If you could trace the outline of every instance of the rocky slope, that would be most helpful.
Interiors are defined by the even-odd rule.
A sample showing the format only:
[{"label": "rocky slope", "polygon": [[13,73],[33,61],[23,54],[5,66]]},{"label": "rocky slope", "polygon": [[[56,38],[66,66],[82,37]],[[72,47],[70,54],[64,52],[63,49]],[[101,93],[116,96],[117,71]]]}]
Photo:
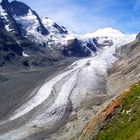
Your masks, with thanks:
[{"label": "rocky slope", "polygon": [[[114,107],[114,111],[110,112],[109,116],[105,119],[104,124],[100,133],[96,139],[105,140],[121,140],[125,139],[132,140],[136,140],[140,138],[140,132],[139,125],[140,123],[139,118],[140,110],[138,105],[140,101],[139,99],[140,91],[140,82],[138,82],[129,87],[129,89],[123,93],[122,94],[120,99],[120,102],[118,102],[118,107],[117,105],[115,109]],[[115,103],[117,100],[114,101],[114,102]]]},{"label": "rocky slope", "polygon": [[[127,127],[129,129],[125,129],[124,125],[123,125],[118,128],[117,127],[112,128],[114,123],[115,119],[118,115],[118,110],[121,115],[120,111],[122,111],[122,102],[129,106],[126,108],[129,110],[133,110],[133,106],[129,107],[133,104],[134,105],[137,101],[138,95],[136,94],[136,98],[134,94],[134,99],[136,99],[132,101],[135,103],[130,102],[130,104],[129,105],[129,100],[131,101],[131,97],[133,97],[131,94],[133,94],[138,93],[135,91],[136,92],[130,90],[132,85],[140,80],[140,52],[139,54],[140,46],[140,41],[138,37],[138,35],[136,39],[136,40],[131,43],[128,44],[123,46],[116,50],[119,59],[112,68],[108,70],[109,74],[109,75],[107,79],[107,90],[108,94],[113,95],[114,95],[114,98],[109,102],[110,106],[106,107],[108,103],[107,103],[103,106],[107,109],[101,112],[94,117],[93,118],[85,128],[80,137],[81,140],[87,140],[98,139],[103,140],[107,139],[114,139],[112,134],[110,133],[114,133],[115,129],[121,129],[118,131],[124,132],[125,130],[125,132],[129,131],[130,125],[135,128],[136,127],[135,123],[134,125],[128,124]],[[126,139],[124,134],[124,137],[118,134],[119,138],[115,138],[121,140]],[[140,131],[136,128],[132,135],[132,140],[135,136],[134,134],[138,131]],[[99,131],[100,129],[102,134],[98,137]],[[127,133],[128,137],[126,138],[130,138],[130,132]],[[133,113],[131,113],[130,117],[134,115],[134,111]],[[124,94],[126,94],[125,90],[130,92],[127,92],[127,96]],[[125,98],[123,102],[122,101],[122,97],[123,99],[125,95]],[[117,114],[114,115],[114,114],[117,110]],[[124,121],[129,121],[129,120],[125,118],[126,120]],[[125,105],[123,108],[125,108],[126,110]],[[126,116],[130,116],[128,115],[126,114]],[[118,95],[122,94],[121,95],[121,96]],[[122,124],[117,124],[120,125]]]}]

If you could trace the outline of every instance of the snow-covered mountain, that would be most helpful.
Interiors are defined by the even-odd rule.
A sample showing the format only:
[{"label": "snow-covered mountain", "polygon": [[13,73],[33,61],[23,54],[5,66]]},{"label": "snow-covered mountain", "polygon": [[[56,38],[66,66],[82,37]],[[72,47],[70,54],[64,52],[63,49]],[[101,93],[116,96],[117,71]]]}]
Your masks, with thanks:
[{"label": "snow-covered mountain", "polygon": [[99,29],[96,31],[92,33],[88,33],[83,36],[90,38],[93,37],[121,37],[125,36],[125,34],[117,30],[110,27],[106,27],[108,28]]},{"label": "snow-covered mountain", "polygon": [[[140,46],[134,46],[134,42],[127,45],[124,45],[132,41],[136,38],[136,35],[127,35],[115,29],[109,28],[100,29],[95,32],[84,35],[78,35],[69,30],[65,27],[59,25],[47,17],[40,18],[37,13],[24,3],[17,1],[8,2],[8,0],[2,0],[0,4],[0,66],[8,63],[21,64],[21,63],[25,66],[41,66],[53,61],[59,61],[68,57],[85,57],[68,66],[65,70],[60,72],[61,68],[54,74],[52,71],[56,71],[57,67],[64,67],[69,60],[44,69],[20,69],[20,72],[14,72],[6,74],[5,70],[0,76],[0,81],[2,85],[0,105],[0,119],[0,140],[28,140],[26,139],[35,140],[67,140],[75,138],[77,139],[90,119],[103,107],[102,105],[111,98],[115,96],[114,92],[117,86],[120,90],[120,85],[123,85],[127,81],[131,81],[132,77],[139,77],[139,70],[136,66],[139,62],[135,63],[139,56],[139,53],[134,53],[140,49],[136,49]],[[118,81],[112,83],[112,79],[108,84],[108,74],[115,70],[120,72],[114,75],[113,81]],[[122,59],[116,66],[120,67],[111,69],[115,62],[117,63],[118,58]],[[137,40],[140,40],[140,35],[137,35]],[[5,88],[10,87],[5,93]],[[122,54],[127,57],[123,59]],[[116,53],[116,49],[119,49],[118,53]],[[44,77],[45,81],[39,77]],[[131,67],[127,66],[131,63]],[[31,77],[36,77],[36,81],[35,79]],[[134,71],[137,73],[135,76]],[[121,65],[125,65],[122,68]],[[11,93],[10,89],[13,90]]]},{"label": "snow-covered mountain", "polygon": [[78,35],[71,31],[66,28],[66,27],[59,25],[50,19],[46,17],[40,18],[38,14],[28,6],[22,2],[16,1],[8,2],[8,0],[2,0],[0,4],[0,34],[1,52],[0,65],[3,65],[8,62],[14,62],[14,59],[19,60],[23,64],[27,66],[34,65],[39,65],[48,61],[55,61],[61,59],[65,57],[84,57],[94,55],[99,50],[106,46],[111,46],[116,43],[116,39],[120,41],[120,40],[128,37],[128,36],[114,29],[110,28],[101,29],[93,33],[87,34],[82,36]]},{"label": "snow-covered mountain", "polygon": [[49,38],[52,40],[60,41],[60,40],[64,41],[62,40],[71,40],[75,38],[74,36],[76,35],[75,33],[67,29],[66,27],[62,26],[59,25],[52,20],[46,17],[43,17],[42,20],[42,22],[45,27],[49,32]]},{"label": "snow-covered mountain", "polygon": [[123,33],[118,30],[114,29],[110,27],[106,27],[108,28],[99,29],[96,31],[92,33],[88,33],[84,35],[81,36],[82,39],[87,38],[96,38],[96,39],[98,43],[99,44],[103,47],[108,46],[115,46],[113,45],[121,46],[126,43],[128,43],[132,41],[136,38],[137,35],[135,34],[131,34],[131,35]]},{"label": "snow-covered mountain", "polygon": [[[62,54],[64,51],[64,55],[69,56],[88,56],[92,54],[96,50],[95,48],[97,47],[96,40],[97,39],[95,39],[91,41],[88,40],[83,42],[78,38],[78,35],[67,29],[63,26],[61,26],[56,23],[50,19],[46,17],[40,18],[39,17],[36,13],[36,12],[31,9],[31,8],[20,2],[14,1],[10,4],[12,4],[12,8],[14,12],[14,17],[19,24],[21,24],[23,28],[26,32],[26,36],[33,41],[40,44],[44,46],[46,46],[52,49],[59,50],[57,49],[62,50]],[[17,7],[16,5],[22,5],[22,7],[23,9],[20,8],[23,12],[26,6],[28,10],[24,13],[20,14],[17,12],[17,8],[14,11],[14,7]],[[48,34],[44,34],[38,30],[40,28],[45,28],[48,32]],[[76,51],[78,46],[79,53],[79,55],[77,50],[75,53],[75,49]],[[74,45],[74,49],[73,47]]]},{"label": "snow-covered mountain", "polygon": [[[45,17],[41,19],[35,11],[25,4],[21,2],[17,1],[8,2],[8,0],[2,0],[0,6],[0,19],[1,41],[1,46],[5,46],[1,48],[1,61],[0,65],[3,65],[8,62],[15,62],[14,59],[19,60],[26,66],[31,65],[40,65],[43,61],[43,63],[47,61],[55,61],[63,58],[66,56],[77,56],[75,57],[89,56],[95,52],[100,45],[98,45],[96,39],[92,39],[92,41],[87,40],[86,42],[80,39],[78,39],[76,34],[70,31],[64,27],[59,25],[51,20]],[[7,45],[7,51],[6,53],[5,49]],[[9,42],[10,40],[10,44],[9,46]]]}]

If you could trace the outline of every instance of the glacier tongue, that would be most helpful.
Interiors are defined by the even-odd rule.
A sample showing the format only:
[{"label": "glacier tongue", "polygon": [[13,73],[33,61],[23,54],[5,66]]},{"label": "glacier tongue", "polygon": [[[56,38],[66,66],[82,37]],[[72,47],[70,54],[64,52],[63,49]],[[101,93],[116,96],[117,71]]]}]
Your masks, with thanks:
[{"label": "glacier tongue", "polygon": [[[4,134],[0,135],[0,139],[7,139],[16,140],[23,139],[38,132],[43,131],[49,132],[60,127],[70,114],[70,113],[78,108],[80,108],[82,103],[89,102],[87,101],[92,100],[93,104],[94,104],[95,99],[99,98],[103,98],[108,96],[102,84],[105,84],[105,79],[107,75],[107,69],[118,59],[113,55],[115,52],[115,48],[125,44],[135,39],[135,36],[125,36],[121,37],[110,38],[113,42],[113,46],[106,46],[94,56],[76,61],[66,69],[63,73],[59,74],[47,82],[39,89],[35,95],[19,108],[10,116],[8,120],[1,122],[0,127],[5,127],[3,126],[9,125],[9,126]],[[17,122],[17,124],[22,124],[22,126],[18,128],[13,127],[11,131],[8,130],[10,129],[13,122]],[[103,39],[102,37],[97,41],[102,41]],[[9,137],[14,134],[13,138]],[[22,119],[26,117],[26,120]]]}]

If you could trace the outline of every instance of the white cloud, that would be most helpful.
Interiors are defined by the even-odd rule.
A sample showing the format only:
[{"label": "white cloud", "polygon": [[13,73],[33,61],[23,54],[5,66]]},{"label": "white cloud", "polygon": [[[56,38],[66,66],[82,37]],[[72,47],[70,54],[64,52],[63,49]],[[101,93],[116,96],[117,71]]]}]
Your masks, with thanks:
[{"label": "white cloud", "polygon": [[110,0],[106,0],[106,2],[102,2],[98,1],[92,6],[94,7],[87,7],[83,5],[74,3],[70,0],[60,0],[62,1],[54,0],[49,0],[45,1],[43,0],[38,3],[39,5],[39,7],[45,7],[42,5],[46,5],[46,8],[40,9],[38,10],[41,16],[42,15],[47,16],[60,24],[66,26],[70,29],[78,33],[83,34],[83,33],[95,31],[97,28],[106,27],[108,24],[110,27],[115,20],[112,19],[107,17],[97,16],[97,13],[102,10],[106,7],[110,6]]},{"label": "white cloud", "polygon": [[[118,2],[118,0],[91,0],[42,0],[38,1],[30,0],[21,0],[24,2],[28,4],[39,13],[40,16],[46,16],[57,22],[58,24],[63,25],[69,28],[69,29],[81,34],[89,32],[92,32],[99,28],[103,28],[109,26],[111,26],[115,28],[123,29],[125,28],[120,28],[124,25],[119,25],[124,23],[127,16],[129,14],[128,11],[119,11],[119,9],[113,10],[109,10],[110,8],[115,7],[122,4],[123,3]],[[137,9],[140,4],[140,0],[132,0],[133,2],[133,9]],[[130,15],[131,22],[135,22],[135,17],[133,14],[131,17]],[[118,13],[114,13],[118,11]]]}]

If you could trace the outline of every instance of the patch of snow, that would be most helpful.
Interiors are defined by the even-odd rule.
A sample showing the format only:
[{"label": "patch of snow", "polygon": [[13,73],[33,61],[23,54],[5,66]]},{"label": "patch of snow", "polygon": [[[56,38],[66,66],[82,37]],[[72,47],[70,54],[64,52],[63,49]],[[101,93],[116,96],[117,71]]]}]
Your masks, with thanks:
[{"label": "patch of snow", "polygon": [[0,15],[2,16],[6,16],[7,14],[5,10],[3,9],[1,5],[0,6]]},{"label": "patch of snow", "polygon": [[22,54],[22,56],[27,57],[31,57],[23,51]]},{"label": "patch of snow", "polygon": [[13,30],[14,29],[10,29],[9,24],[7,25],[5,25],[5,29],[9,32]]},{"label": "patch of snow", "polygon": [[1,5],[0,6],[0,14],[2,18],[3,18],[7,21],[9,21],[7,17],[7,12],[3,9]]},{"label": "patch of snow", "polygon": [[18,44],[19,46],[20,44],[20,43],[17,39],[16,41]]}]

